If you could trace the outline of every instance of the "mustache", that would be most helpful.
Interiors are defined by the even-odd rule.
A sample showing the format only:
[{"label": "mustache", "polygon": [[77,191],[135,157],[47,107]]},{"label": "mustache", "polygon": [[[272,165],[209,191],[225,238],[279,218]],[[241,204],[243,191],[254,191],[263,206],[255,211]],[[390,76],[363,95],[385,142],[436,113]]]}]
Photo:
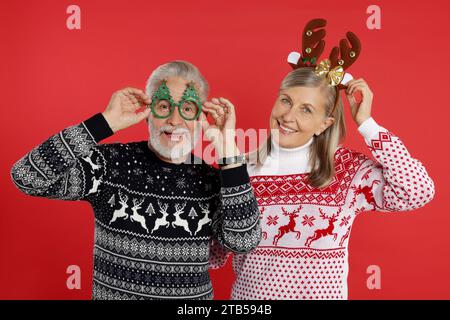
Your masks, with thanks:
[{"label": "mustache", "polygon": [[158,130],[158,134],[163,134],[161,133],[168,132],[178,134],[189,134],[189,130],[185,128],[181,127],[166,125],[165,125]]}]

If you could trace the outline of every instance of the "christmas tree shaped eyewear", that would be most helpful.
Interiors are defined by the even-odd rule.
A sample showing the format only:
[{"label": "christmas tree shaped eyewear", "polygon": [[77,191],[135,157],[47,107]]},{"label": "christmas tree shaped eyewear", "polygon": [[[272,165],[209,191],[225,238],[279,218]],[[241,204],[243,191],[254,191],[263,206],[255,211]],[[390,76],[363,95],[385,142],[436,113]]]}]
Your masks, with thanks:
[{"label": "christmas tree shaped eyewear", "polygon": [[202,111],[202,103],[193,82],[189,83],[183,93],[182,97],[178,103],[175,102],[166,83],[168,81],[164,80],[152,96],[151,110],[153,115],[157,118],[163,119],[171,116],[177,106],[180,115],[184,120],[190,121],[198,119]]}]

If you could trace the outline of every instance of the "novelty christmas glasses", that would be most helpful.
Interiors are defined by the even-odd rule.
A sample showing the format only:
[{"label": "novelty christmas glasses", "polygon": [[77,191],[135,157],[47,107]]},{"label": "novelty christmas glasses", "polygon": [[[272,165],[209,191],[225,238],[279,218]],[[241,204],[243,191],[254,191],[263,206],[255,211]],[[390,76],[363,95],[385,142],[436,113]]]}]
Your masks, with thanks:
[{"label": "novelty christmas glasses", "polygon": [[180,115],[183,119],[190,121],[198,119],[202,110],[202,106],[201,99],[198,94],[193,82],[188,83],[187,87],[183,93],[182,97],[178,103],[175,102],[166,83],[164,79],[161,84],[152,96],[151,110],[153,115],[157,118],[165,119],[171,116],[177,107]]}]

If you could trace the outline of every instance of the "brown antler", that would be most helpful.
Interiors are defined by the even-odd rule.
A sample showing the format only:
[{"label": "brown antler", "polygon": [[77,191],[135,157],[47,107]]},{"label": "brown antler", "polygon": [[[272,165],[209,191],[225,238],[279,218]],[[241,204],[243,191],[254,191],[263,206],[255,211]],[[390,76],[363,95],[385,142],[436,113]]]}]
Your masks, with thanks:
[{"label": "brown antler", "polygon": [[[357,59],[360,54],[361,50],[361,43],[358,37],[352,32],[346,32],[347,39],[341,39],[340,43],[340,47],[333,47],[329,57],[331,68],[333,68],[339,65],[343,67],[344,70],[348,69]],[[351,46],[347,43],[350,42]]]},{"label": "brown antler", "polygon": [[325,41],[322,39],[325,37],[326,33],[325,29],[321,29],[326,26],[327,21],[324,19],[313,19],[307,23],[303,31],[302,36],[302,52],[297,64],[290,62],[289,63],[294,70],[300,67],[314,66],[320,55],[323,51],[325,46]]}]

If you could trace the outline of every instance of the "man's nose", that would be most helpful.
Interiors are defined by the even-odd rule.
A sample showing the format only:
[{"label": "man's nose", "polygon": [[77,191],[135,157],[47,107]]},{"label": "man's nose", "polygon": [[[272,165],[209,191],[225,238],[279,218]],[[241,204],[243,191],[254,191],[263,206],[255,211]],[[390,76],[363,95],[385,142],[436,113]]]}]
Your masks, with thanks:
[{"label": "man's nose", "polygon": [[168,124],[169,124],[173,126],[178,126],[184,124],[184,120],[179,113],[179,111],[177,107],[175,107],[174,111],[168,119]]}]

